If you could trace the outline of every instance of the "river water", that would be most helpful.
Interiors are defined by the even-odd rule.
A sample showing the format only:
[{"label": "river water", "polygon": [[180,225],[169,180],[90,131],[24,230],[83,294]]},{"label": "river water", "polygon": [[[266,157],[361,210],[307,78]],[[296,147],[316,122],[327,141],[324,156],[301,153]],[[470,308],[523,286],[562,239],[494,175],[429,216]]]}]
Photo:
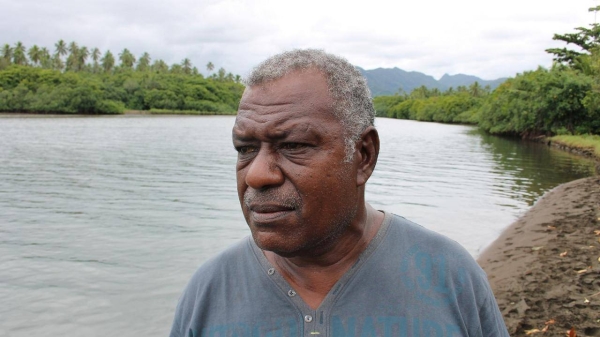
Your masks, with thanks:
[{"label": "river water", "polygon": [[[0,118],[0,336],[167,336],[178,296],[198,265],[217,252],[248,234],[237,200],[234,168],[236,157],[229,136],[235,117],[151,116],[117,116],[113,117]],[[377,124],[382,142],[380,157],[376,170],[367,187],[367,200],[377,208],[391,211],[459,241],[474,257],[545,192],[561,183],[591,175],[594,167],[590,162],[544,146],[484,135],[472,127],[386,119],[378,119]]]}]

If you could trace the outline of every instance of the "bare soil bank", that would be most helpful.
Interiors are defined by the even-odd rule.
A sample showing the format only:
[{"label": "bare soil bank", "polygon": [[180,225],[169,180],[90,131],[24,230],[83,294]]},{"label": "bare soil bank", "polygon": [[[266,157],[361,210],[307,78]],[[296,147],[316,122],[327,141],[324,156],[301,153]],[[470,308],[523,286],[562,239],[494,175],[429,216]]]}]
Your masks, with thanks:
[{"label": "bare soil bank", "polygon": [[564,337],[567,330],[575,328],[578,336],[600,336],[600,231],[600,198],[600,177],[596,176],[575,181],[561,185],[548,193],[535,204],[523,217],[513,224],[479,257],[478,262],[486,272],[511,336],[539,335]]}]

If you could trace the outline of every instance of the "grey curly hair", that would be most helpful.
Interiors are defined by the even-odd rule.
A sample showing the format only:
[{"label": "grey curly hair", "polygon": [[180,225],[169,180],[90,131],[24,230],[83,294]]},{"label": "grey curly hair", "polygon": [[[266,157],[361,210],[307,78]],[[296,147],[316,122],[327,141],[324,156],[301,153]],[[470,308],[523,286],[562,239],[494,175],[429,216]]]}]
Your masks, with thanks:
[{"label": "grey curly hair", "polygon": [[272,56],[255,67],[248,77],[244,82],[247,86],[257,86],[281,78],[292,71],[314,68],[321,72],[327,80],[330,94],[334,102],[333,113],[339,119],[346,131],[344,139],[346,148],[346,162],[350,161],[353,156],[356,141],[360,138],[361,133],[369,126],[374,126],[375,111],[372,101],[371,94],[365,79],[356,68],[345,59],[316,49],[297,49]]}]

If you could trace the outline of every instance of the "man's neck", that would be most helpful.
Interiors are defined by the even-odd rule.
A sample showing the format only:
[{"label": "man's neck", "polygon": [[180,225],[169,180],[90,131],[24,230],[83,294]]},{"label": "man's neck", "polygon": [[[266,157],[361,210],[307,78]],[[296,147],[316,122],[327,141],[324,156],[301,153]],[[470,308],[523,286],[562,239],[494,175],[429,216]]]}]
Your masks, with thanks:
[{"label": "man's neck", "polygon": [[348,271],[378,232],[384,218],[383,213],[376,210],[366,203],[361,216],[342,233],[332,244],[328,245],[327,249],[315,256],[282,257],[272,252],[266,251],[264,253],[267,259],[281,274],[284,278],[310,307],[316,309],[338,280]]}]

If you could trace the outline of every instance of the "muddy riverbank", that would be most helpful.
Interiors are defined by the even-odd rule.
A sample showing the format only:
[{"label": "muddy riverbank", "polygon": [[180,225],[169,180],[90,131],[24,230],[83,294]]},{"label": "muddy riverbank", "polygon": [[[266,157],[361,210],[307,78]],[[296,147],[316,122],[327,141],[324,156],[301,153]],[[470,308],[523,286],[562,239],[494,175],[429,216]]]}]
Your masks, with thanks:
[{"label": "muddy riverbank", "polygon": [[513,224],[489,247],[479,256],[478,261],[486,272],[509,331],[514,336],[522,336],[545,332],[544,336],[564,336],[567,330],[575,328],[579,336],[600,336],[600,177],[596,176],[560,185],[540,199],[526,214]]}]

